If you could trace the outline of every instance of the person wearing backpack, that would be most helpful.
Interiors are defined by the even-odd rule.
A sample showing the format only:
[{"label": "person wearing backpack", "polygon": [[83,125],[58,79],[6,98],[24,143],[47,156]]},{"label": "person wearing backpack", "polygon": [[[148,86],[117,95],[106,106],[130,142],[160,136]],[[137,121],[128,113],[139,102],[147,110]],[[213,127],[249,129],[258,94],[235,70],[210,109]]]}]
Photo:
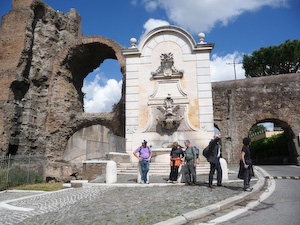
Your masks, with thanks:
[{"label": "person wearing backpack", "polygon": [[216,169],[217,171],[217,186],[223,186],[222,183],[222,170],[219,159],[220,159],[222,148],[220,144],[219,143],[220,138],[221,140],[221,135],[215,134],[214,137],[214,139],[210,141],[208,148],[207,157],[208,162],[210,162],[209,184],[209,188],[215,189],[214,188],[216,187],[212,184],[213,180],[213,176],[215,172]]},{"label": "person wearing backpack", "polygon": [[[149,162],[152,156],[152,152],[150,148],[150,147],[147,146],[147,141],[145,140],[142,141],[142,146],[138,147],[133,153],[135,157],[139,159],[140,167],[141,165],[142,174],[141,179],[141,183],[145,183],[149,184],[149,182],[147,179],[147,174],[149,170]],[[137,154],[139,151],[139,155]]]},{"label": "person wearing backpack", "polygon": [[[196,168],[197,154],[193,147],[191,145],[189,140],[185,140],[184,143],[186,147],[185,154],[185,185],[190,185],[195,186],[196,182]],[[191,178],[192,175],[192,180]]]}]

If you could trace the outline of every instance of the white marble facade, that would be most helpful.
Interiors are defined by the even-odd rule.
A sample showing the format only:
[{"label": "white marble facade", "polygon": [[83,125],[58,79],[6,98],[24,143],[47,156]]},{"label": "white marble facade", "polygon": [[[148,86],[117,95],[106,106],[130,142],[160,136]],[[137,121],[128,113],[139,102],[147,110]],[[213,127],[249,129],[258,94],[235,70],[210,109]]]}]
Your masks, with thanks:
[{"label": "white marble facade", "polygon": [[[184,146],[184,140],[189,139],[192,145],[196,145],[202,150],[213,136],[214,130],[213,111],[210,66],[210,54],[213,49],[214,45],[203,42],[204,34],[199,34],[200,43],[196,43],[192,36],[184,30],[175,26],[163,26],[155,29],[144,35],[136,46],[135,38],[130,39],[132,47],[124,50],[123,53],[126,59],[126,126],[125,130],[126,134],[126,150],[132,157],[132,152],[140,145],[143,139],[147,140],[149,145],[156,153],[158,159],[167,159],[168,157],[158,157],[160,152],[166,154],[170,150],[169,146],[175,141]],[[131,161],[136,161],[133,156]],[[171,57],[172,65],[169,64]]]}]

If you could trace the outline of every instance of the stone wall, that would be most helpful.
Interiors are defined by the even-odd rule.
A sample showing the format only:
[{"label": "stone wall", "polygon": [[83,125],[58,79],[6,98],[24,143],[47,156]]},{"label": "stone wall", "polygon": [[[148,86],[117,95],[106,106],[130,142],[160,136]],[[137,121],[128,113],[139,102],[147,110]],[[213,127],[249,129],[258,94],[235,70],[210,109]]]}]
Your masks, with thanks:
[{"label": "stone wall", "polygon": [[300,74],[288,74],[281,75],[247,79],[234,81],[220,82],[213,83],[213,93],[214,115],[215,123],[220,130],[223,136],[222,141],[224,149],[224,155],[229,163],[238,163],[242,146],[242,139],[248,136],[249,131],[252,126],[260,122],[275,122],[283,128],[289,137],[289,149],[292,161],[298,157],[298,164],[300,161],[300,150],[298,141],[298,137],[300,130]]},{"label": "stone wall", "polygon": [[124,135],[124,115],[123,110],[124,106],[122,99],[114,108],[113,113],[104,113],[92,114],[84,113],[83,106],[83,95],[81,91],[83,80],[92,70],[96,68],[107,58],[119,60],[122,71],[125,75],[124,61],[121,52],[122,46],[108,38],[97,36],[83,37],[81,31],[81,18],[75,9],[71,9],[68,13],[57,12],[40,0],[13,0],[13,8],[2,19],[0,34],[0,144],[0,158],[6,154],[47,154],[46,176],[52,176],[47,173],[58,174],[62,176],[75,170],[72,166],[67,165],[68,169],[64,171],[64,165],[57,165],[62,159],[68,140],[74,133],[82,128],[98,124],[106,127],[117,135]]}]

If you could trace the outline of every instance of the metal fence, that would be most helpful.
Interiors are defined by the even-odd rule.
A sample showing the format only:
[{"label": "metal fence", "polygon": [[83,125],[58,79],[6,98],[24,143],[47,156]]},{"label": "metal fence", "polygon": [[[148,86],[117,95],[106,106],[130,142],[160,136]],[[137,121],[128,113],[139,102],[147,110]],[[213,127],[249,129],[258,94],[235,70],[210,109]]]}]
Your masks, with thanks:
[{"label": "metal fence", "polygon": [[87,140],[86,151],[86,159],[88,160],[95,159],[99,159],[106,160],[109,152],[127,153],[126,152],[125,144],[126,140],[124,137],[117,136],[110,134],[107,141],[101,141],[103,142],[91,140]]},{"label": "metal fence", "polygon": [[39,183],[44,181],[45,165],[45,155],[19,155],[15,156],[9,155],[5,157],[0,159],[0,191],[12,187],[27,184]]}]

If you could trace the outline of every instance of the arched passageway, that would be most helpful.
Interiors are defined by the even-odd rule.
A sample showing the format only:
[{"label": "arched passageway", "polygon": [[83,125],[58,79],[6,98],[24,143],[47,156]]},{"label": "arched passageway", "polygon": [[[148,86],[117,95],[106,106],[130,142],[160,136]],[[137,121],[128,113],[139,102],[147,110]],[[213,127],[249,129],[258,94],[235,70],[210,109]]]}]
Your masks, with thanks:
[{"label": "arched passageway", "polygon": [[[51,134],[47,150],[56,153],[59,157],[63,158],[63,153],[69,139],[73,134],[83,128],[95,125],[102,125],[108,127],[114,135],[124,136],[124,105],[123,98],[120,99],[119,103],[115,105],[112,113],[85,113],[83,109],[83,103],[84,95],[82,91],[83,83],[86,76],[95,69],[99,67],[107,59],[113,59],[119,61],[121,73],[125,76],[124,61],[121,51],[124,47],[113,41],[104,37],[93,36],[91,37],[84,37],[79,41],[68,48],[59,56],[51,78],[49,100],[47,123],[47,132]],[[96,100],[101,102],[101,98]]]},{"label": "arched passageway", "polygon": [[[276,119],[266,119],[259,121],[253,125],[249,132],[249,136],[251,139],[252,143],[250,147],[251,152],[251,156],[254,164],[261,164],[259,165],[268,164],[297,164],[297,156],[298,156],[295,144],[293,140],[295,136],[291,128],[286,122]],[[250,131],[259,124],[261,129],[266,123],[273,124],[274,128],[272,129],[265,128],[255,132]]]}]

